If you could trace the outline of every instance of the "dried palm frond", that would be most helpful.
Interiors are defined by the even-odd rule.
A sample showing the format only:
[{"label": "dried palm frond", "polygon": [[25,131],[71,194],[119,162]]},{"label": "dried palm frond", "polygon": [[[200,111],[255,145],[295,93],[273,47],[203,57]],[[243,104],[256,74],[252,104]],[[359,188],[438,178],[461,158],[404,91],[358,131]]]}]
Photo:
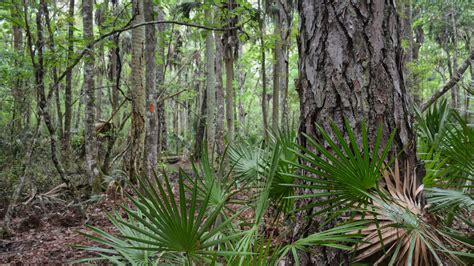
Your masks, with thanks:
[{"label": "dried palm frond", "polygon": [[366,214],[357,216],[354,220],[365,220],[370,224],[360,232],[364,235],[363,244],[354,246],[355,262],[375,258],[375,265],[388,262],[392,265],[431,265],[440,264],[444,261],[451,261],[460,264],[464,264],[459,256],[465,255],[470,256],[465,250],[472,249],[472,246],[459,240],[451,235],[443,231],[438,217],[428,212],[428,208],[425,208],[422,196],[423,185],[417,187],[415,173],[411,172],[408,164],[405,173],[401,175],[399,166],[397,161],[393,170],[385,170],[383,174],[387,189],[378,195],[370,195],[372,205]]}]

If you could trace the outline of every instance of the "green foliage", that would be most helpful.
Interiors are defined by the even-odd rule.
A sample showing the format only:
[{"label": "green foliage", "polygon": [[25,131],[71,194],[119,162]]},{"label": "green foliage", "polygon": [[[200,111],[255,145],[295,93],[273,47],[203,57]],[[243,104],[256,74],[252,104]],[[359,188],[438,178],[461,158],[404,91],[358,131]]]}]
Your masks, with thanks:
[{"label": "green foliage", "polygon": [[467,208],[468,212],[474,208],[474,200],[471,194],[467,192],[455,190],[450,190],[435,188],[431,189],[426,189],[430,203],[434,205],[432,209],[433,211],[439,210],[443,210],[457,208],[455,209],[463,208]]},{"label": "green foliage", "polygon": [[[295,261],[295,265],[300,265],[300,259],[298,253],[301,252],[308,252],[311,247],[318,246],[330,247],[349,251],[353,248],[347,245],[348,243],[353,244],[359,243],[363,235],[357,234],[357,232],[364,229],[367,222],[361,221],[339,225],[325,231],[315,233],[303,238],[299,239],[294,242],[287,245],[280,250],[280,259],[291,254]],[[339,244],[341,243],[347,243],[345,244]]]},{"label": "green foliage", "polygon": [[295,187],[321,191],[292,197],[302,199],[309,198],[322,198],[317,202],[308,204],[302,208],[307,209],[326,206],[315,214],[332,213],[331,217],[334,217],[354,206],[366,205],[370,202],[367,192],[377,189],[383,167],[389,153],[395,132],[391,134],[384,148],[381,148],[382,128],[379,127],[373,147],[371,147],[366,126],[362,126],[361,146],[358,143],[350,124],[346,121],[345,128],[347,134],[348,142],[340,130],[333,122],[331,126],[337,142],[332,139],[329,134],[319,127],[319,131],[328,147],[322,142],[318,142],[309,136],[305,136],[310,147],[296,146],[295,152],[303,163],[290,163],[308,174],[303,175],[292,175],[293,177],[310,183],[308,184],[296,184]]},{"label": "green foliage", "polygon": [[446,188],[453,187],[457,188],[461,187],[471,187],[470,183],[472,183],[474,174],[474,129],[465,122],[457,112],[449,107],[445,99],[434,105],[423,114],[418,112],[417,116],[418,136],[418,157],[425,162],[425,167],[428,174],[422,182],[429,187],[437,187]]},{"label": "green foliage", "polygon": [[[214,238],[224,232],[225,227],[238,215],[235,215],[215,226],[217,218],[224,203],[219,204],[209,211],[211,196],[209,192],[204,199],[198,201],[198,186],[193,186],[191,197],[187,196],[183,178],[178,180],[178,192],[174,192],[166,174],[162,181],[156,176],[153,183],[145,178],[139,178],[140,187],[135,187],[136,199],[130,196],[134,209],[122,206],[123,210],[128,214],[128,219],[122,218],[119,214],[112,218],[112,222],[119,225],[122,236],[121,240],[94,227],[89,227],[98,235],[90,234],[84,234],[89,238],[99,243],[107,245],[110,249],[104,249],[96,247],[80,247],[90,250],[101,252],[99,258],[114,259],[113,261],[130,262],[129,258],[140,258],[144,264],[149,261],[157,262],[164,261],[171,261],[189,264],[196,262],[209,262],[217,255],[226,256],[233,255],[237,253],[216,250],[213,248],[238,237],[242,233],[231,233],[224,237]],[[152,256],[157,253],[162,254],[156,258]],[[146,250],[150,253],[142,253]]]},{"label": "green foliage", "polygon": [[233,171],[236,176],[247,180],[250,179],[258,180],[263,177],[268,178],[267,174],[272,161],[275,150],[279,149],[279,154],[276,172],[272,180],[270,191],[270,196],[281,210],[287,213],[293,208],[294,199],[290,197],[294,195],[294,189],[292,186],[294,179],[292,175],[296,169],[294,165],[299,157],[293,152],[293,147],[296,143],[296,132],[287,128],[286,130],[280,130],[270,136],[270,140],[266,148],[264,149],[243,143],[234,144],[230,149],[228,155],[233,167]]}]

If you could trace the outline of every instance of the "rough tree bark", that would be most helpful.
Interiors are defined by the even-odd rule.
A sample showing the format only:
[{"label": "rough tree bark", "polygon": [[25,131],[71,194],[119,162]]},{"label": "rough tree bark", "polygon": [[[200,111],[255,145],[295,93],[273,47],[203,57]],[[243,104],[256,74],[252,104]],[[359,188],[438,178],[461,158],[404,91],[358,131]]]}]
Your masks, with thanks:
[{"label": "rough tree bark", "polygon": [[[297,88],[300,100],[300,124],[299,131],[319,139],[315,125],[320,125],[330,133],[330,122],[334,121],[342,130],[343,121],[347,119],[354,130],[360,137],[361,122],[366,121],[369,138],[374,143],[378,125],[383,126],[382,138],[385,143],[391,132],[397,129],[392,154],[399,152],[400,166],[408,162],[413,168],[416,164],[416,148],[409,102],[402,71],[402,56],[400,19],[393,1],[325,1],[303,0],[297,4],[300,18],[298,45],[300,59],[298,63],[299,77]],[[316,265],[331,264],[338,264],[333,252],[323,252],[323,257],[313,258]],[[302,137],[300,141],[304,147],[308,143]]]},{"label": "rough tree bark", "polygon": [[[100,192],[101,176],[97,164],[97,138],[94,124],[95,124],[96,113],[95,96],[94,84],[95,66],[95,59],[93,50],[94,46],[90,44],[87,47],[88,50],[84,58],[84,83],[85,105],[85,120],[84,129],[85,135],[84,139],[85,147],[85,156],[86,172],[88,177],[89,183],[92,187],[92,192],[96,193]],[[83,20],[83,36],[85,43],[89,43],[94,40],[93,27],[93,0],[83,0],[82,6]]]},{"label": "rough tree bark", "polygon": [[[131,132],[129,140],[131,145],[128,161],[126,160],[129,175],[132,180],[141,173],[143,165],[142,162],[145,138],[145,124],[146,102],[145,89],[144,70],[145,62],[144,58],[145,42],[145,27],[138,27],[133,29],[132,30],[132,67],[131,80],[132,118]],[[132,24],[133,25],[144,23],[144,17],[143,0],[133,0],[133,14],[134,18]]]}]

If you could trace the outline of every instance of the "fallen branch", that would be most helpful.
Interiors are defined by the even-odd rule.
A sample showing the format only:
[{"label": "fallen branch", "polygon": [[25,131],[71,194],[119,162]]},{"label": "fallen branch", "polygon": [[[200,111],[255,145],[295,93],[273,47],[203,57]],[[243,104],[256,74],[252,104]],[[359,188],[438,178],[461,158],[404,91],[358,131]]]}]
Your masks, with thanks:
[{"label": "fallen branch", "polygon": [[450,80],[446,83],[437,91],[432,95],[430,99],[429,99],[421,105],[421,112],[423,112],[430,107],[433,103],[447,92],[457,84],[462,77],[464,73],[470,65],[470,61],[474,59],[474,50],[471,50],[470,56],[466,59],[462,65],[458,68],[456,72]]}]

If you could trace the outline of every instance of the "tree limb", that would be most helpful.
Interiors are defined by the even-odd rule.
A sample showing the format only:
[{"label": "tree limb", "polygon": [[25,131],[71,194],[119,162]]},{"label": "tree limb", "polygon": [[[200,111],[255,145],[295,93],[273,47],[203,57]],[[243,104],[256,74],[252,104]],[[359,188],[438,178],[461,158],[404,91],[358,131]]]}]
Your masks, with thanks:
[{"label": "tree limb", "polygon": [[[150,21],[134,25],[128,25],[128,24],[124,27],[119,29],[113,30],[101,36],[89,43],[86,47],[75,59],[72,64],[67,67],[65,71],[61,74],[56,82],[57,83],[61,82],[66,75],[68,71],[72,71],[72,70],[80,61],[89,49],[101,41],[113,35],[117,34],[134,29],[140,27],[148,25],[161,24],[173,24],[191,27],[208,30],[217,31],[226,31],[238,29],[242,28],[242,24],[234,27],[218,28],[195,24],[171,20],[166,20],[162,21]],[[59,84],[54,84],[55,87]]]},{"label": "tree limb", "polygon": [[423,112],[430,107],[433,103],[447,92],[452,88],[458,83],[469,66],[471,60],[474,60],[474,50],[471,50],[470,56],[466,59],[462,65],[458,68],[456,72],[450,80],[446,83],[437,91],[431,96],[431,98],[424,102],[421,106],[421,112]]}]

